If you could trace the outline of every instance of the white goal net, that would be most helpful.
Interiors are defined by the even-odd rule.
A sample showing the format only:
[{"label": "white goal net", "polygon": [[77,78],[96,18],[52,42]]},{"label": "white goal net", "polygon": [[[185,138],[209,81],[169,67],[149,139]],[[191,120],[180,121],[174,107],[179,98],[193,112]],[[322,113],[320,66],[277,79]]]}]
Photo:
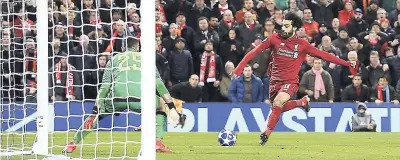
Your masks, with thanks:
[{"label": "white goal net", "polygon": [[[0,159],[50,159],[54,157],[88,159],[155,159],[155,128],[143,127],[142,131],[140,126],[155,126],[155,109],[142,109],[141,113],[130,111],[112,111],[105,117],[89,119],[93,114],[93,110],[107,62],[111,60],[113,56],[128,50],[127,41],[128,37],[140,40],[140,51],[154,53],[155,47],[154,36],[154,1],[140,4],[140,0],[39,0],[0,0],[1,7],[0,78]],[[147,78],[146,85],[154,85],[149,79],[155,78],[154,63],[143,63],[146,59],[155,61],[155,56],[142,56],[142,68],[147,68],[142,73],[142,79]],[[142,92],[142,106],[154,104],[154,92]],[[144,14],[143,6],[148,8],[148,13]],[[77,148],[67,147],[72,153],[64,149],[69,145]],[[141,15],[147,15],[146,22]],[[84,123],[89,120],[94,123]]]}]

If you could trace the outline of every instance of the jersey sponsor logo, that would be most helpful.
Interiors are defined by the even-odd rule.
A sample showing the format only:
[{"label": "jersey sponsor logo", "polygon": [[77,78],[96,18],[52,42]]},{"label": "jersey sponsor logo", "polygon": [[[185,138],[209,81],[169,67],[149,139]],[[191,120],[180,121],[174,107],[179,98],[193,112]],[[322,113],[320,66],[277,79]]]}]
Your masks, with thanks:
[{"label": "jersey sponsor logo", "polygon": [[289,50],[281,48],[278,49],[277,54],[283,56],[285,56],[291,58],[298,58],[299,52],[298,53],[299,44],[295,44],[294,48],[293,50]]}]

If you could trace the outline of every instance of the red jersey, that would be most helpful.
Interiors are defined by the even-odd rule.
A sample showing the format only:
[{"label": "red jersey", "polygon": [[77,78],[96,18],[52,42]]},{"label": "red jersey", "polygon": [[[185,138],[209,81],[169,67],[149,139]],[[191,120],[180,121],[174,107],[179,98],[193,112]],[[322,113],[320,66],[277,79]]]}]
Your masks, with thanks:
[{"label": "red jersey", "polygon": [[249,52],[243,59],[233,72],[237,75],[241,74],[245,65],[257,55],[266,49],[271,48],[273,52],[272,51],[271,58],[272,60],[270,66],[271,82],[281,82],[289,84],[299,84],[299,79],[298,74],[300,70],[301,66],[305,59],[307,54],[309,54],[316,57],[320,57],[321,59],[345,66],[351,66],[351,62],[347,62],[328,53],[317,49],[308,42],[306,40],[295,37],[293,37],[286,39],[280,38],[278,34],[274,34],[264,40],[261,44]]}]

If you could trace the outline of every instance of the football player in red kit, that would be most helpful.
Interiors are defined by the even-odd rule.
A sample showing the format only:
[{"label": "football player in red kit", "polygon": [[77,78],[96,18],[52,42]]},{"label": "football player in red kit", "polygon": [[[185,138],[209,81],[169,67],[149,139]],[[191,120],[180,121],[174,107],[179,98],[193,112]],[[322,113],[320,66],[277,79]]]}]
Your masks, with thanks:
[{"label": "football player in red kit", "polygon": [[269,94],[272,105],[272,112],[267,123],[267,129],[260,136],[260,145],[264,145],[268,140],[269,137],[279,120],[282,112],[286,112],[295,108],[298,106],[304,108],[307,113],[310,109],[308,95],[298,100],[290,100],[290,98],[294,96],[298,90],[299,86],[299,79],[298,75],[301,66],[305,59],[307,54],[338,64],[349,67],[354,66],[349,62],[347,62],[328,53],[317,49],[304,39],[298,38],[295,34],[296,30],[302,27],[303,23],[300,17],[291,12],[286,15],[280,32],[272,35],[265,39],[262,43],[247,54],[233,72],[236,75],[240,75],[245,65],[257,55],[266,49],[270,48],[272,49],[270,66],[268,71],[270,78],[270,85]]}]

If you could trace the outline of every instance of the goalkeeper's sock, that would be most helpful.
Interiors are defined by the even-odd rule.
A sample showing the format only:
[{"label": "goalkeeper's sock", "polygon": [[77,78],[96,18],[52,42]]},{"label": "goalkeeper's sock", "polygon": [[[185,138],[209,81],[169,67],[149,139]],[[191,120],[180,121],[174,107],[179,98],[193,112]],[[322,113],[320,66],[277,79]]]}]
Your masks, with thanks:
[{"label": "goalkeeper's sock", "polygon": [[75,134],[73,138],[74,145],[75,144],[79,144],[81,140],[83,140],[85,136],[86,136],[90,133],[93,128],[96,128],[98,120],[95,115],[90,115],[92,116],[87,117],[84,122]]},{"label": "goalkeeper's sock", "polygon": [[283,109],[282,108],[278,106],[274,106],[272,109],[272,112],[269,117],[267,124],[267,128],[266,135],[269,136],[270,136],[270,135],[275,128],[277,124],[278,123]]},{"label": "goalkeeper's sock", "polygon": [[157,112],[156,117],[156,140],[162,140],[162,139],[164,135],[165,126],[166,122],[166,114],[163,112]]}]

